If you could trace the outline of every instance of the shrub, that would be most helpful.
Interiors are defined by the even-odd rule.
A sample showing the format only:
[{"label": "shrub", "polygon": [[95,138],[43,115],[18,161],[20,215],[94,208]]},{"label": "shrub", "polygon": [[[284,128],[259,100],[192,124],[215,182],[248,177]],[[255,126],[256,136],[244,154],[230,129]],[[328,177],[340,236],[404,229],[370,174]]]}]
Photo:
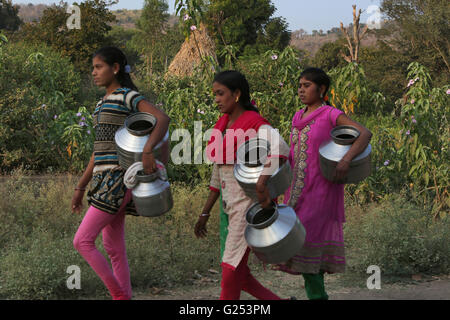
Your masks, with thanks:
[{"label": "shrub", "polygon": [[80,78],[68,58],[64,58],[58,53],[43,45],[32,45],[21,42],[4,45],[0,54],[0,64],[2,68],[0,75],[0,89],[3,94],[0,97],[0,111],[2,115],[0,121],[0,165],[3,171],[9,171],[22,165],[26,166],[30,169],[40,169],[58,165],[58,154],[55,143],[49,135],[49,128],[55,115],[67,110],[75,109],[76,103],[75,99],[80,83]]},{"label": "shrub", "polygon": [[345,227],[345,236],[350,258],[348,264],[349,270],[361,274],[365,274],[368,266],[373,265],[379,266],[383,275],[409,275],[418,273],[435,274],[447,274],[450,270],[450,227],[450,221],[448,217],[438,221],[434,221],[429,213],[430,209],[422,210],[407,200],[400,194],[389,195],[379,203],[373,203],[364,209],[350,208]]},{"label": "shrub", "polygon": [[[42,178],[34,182],[22,172],[16,172],[12,178],[0,183],[0,189],[3,197],[0,206],[0,299],[76,299],[86,297],[109,298],[106,288],[91,268],[73,247],[72,242],[83,215],[75,215],[70,212],[70,203],[76,178],[71,176],[62,176],[50,180]],[[208,239],[196,240],[193,231],[194,225],[207,197],[208,189],[206,185],[199,185],[193,188],[180,184],[172,184],[171,189],[175,199],[173,210],[163,216],[156,218],[126,217],[126,235],[127,251],[131,273],[131,279],[134,290],[144,290],[151,286],[168,287],[189,283],[193,277],[195,270],[206,273],[209,268],[219,268],[219,216],[216,207],[208,226]],[[81,271],[81,290],[69,290],[65,284],[69,276],[66,269],[72,265],[79,266]],[[106,256],[100,236],[97,240],[97,247]]]}]

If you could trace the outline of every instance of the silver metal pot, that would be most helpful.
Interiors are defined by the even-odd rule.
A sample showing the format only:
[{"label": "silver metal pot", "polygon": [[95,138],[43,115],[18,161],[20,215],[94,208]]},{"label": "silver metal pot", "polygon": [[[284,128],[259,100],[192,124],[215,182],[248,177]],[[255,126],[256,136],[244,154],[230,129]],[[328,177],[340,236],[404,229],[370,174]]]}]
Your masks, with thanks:
[{"label": "silver metal pot", "polygon": [[[359,137],[360,133],[354,126],[337,126],[331,130],[330,135],[332,140],[324,143],[320,146],[319,150],[320,166],[322,174],[327,180],[332,181],[337,164],[349,150],[353,142]],[[342,183],[358,183],[371,174],[371,146],[369,143],[365,150],[352,160],[347,176]]]},{"label": "silver metal pot", "polygon": [[284,205],[276,205],[275,202],[270,209],[265,209],[261,208],[260,204],[256,203],[246,213],[247,226],[244,235],[247,243],[259,259],[266,263],[282,263],[287,261],[300,251],[303,246],[307,232],[297,217],[295,212],[291,207]]},{"label": "silver metal pot", "polygon": [[[234,175],[237,181],[248,197],[257,201],[256,184],[264,168],[264,163],[265,163],[270,150],[269,142],[263,139],[254,138],[246,141],[238,148],[237,155],[237,162],[234,166]],[[267,185],[271,199],[273,199],[282,194],[289,188],[292,178],[292,171],[289,162],[285,161],[272,175],[268,180]]]},{"label": "silver metal pot", "polygon": [[138,183],[132,190],[132,196],[138,215],[148,217],[153,217],[160,216],[172,209],[173,205],[173,200],[170,188],[170,184],[167,180],[167,176],[164,174],[159,170],[147,176],[143,171],[139,171],[136,175],[136,179]]},{"label": "silver metal pot", "polygon": [[[142,160],[142,155],[143,149],[153,129],[156,125],[156,118],[151,114],[143,112],[137,112],[127,117],[124,125],[115,132],[115,141],[117,148],[119,164],[122,168],[126,169],[134,163]],[[169,154],[169,133],[167,132],[163,139],[153,148],[154,157],[165,165],[167,165]]]}]

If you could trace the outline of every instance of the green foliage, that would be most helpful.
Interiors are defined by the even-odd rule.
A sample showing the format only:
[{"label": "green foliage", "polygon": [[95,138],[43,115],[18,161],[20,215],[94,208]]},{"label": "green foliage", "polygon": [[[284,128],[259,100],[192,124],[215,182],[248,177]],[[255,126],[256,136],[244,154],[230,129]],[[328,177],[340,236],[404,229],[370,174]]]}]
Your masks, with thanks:
[{"label": "green foliage", "polygon": [[206,22],[211,36],[215,39],[216,45],[219,51],[226,45],[230,45],[237,48],[238,55],[243,54],[255,54],[262,53],[270,49],[278,50],[282,50],[289,44],[291,35],[286,22],[283,18],[272,16],[275,12],[275,7],[270,0],[243,1],[225,0],[219,0],[215,1],[211,1],[206,14]]},{"label": "green foliage", "polygon": [[[110,299],[106,288],[92,269],[73,247],[73,238],[83,216],[70,213],[70,203],[74,186],[79,178],[71,176],[64,176],[35,180],[18,170],[10,179],[0,182],[0,190],[4,199],[0,203],[0,294],[0,299],[79,299],[84,297],[100,299]],[[207,197],[208,187],[202,183],[194,188],[181,184],[171,184],[172,193],[178,196],[170,212],[159,218],[126,217],[126,238],[127,254],[130,267],[132,287],[135,291],[146,290],[150,287],[169,287],[191,283],[195,269],[204,274],[210,268],[219,268],[219,238],[218,207],[215,208],[208,225],[208,237],[205,241],[196,239],[192,230],[203,204],[197,200]],[[65,284],[69,276],[66,269],[72,265],[80,266],[81,272],[81,290],[69,290]],[[100,251],[105,254],[100,235],[96,243]]]},{"label": "green foliage", "polygon": [[168,11],[167,13],[168,7],[166,1],[158,0],[146,0],[142,12],[141,16],[137,22],[137,27],[138,33],[133,38],[133,44],[134,46],[140,54],[146,57],[145,66],[146,64],[147,74],[153,74],[153,60],[158,57],[161,61],[164,55],[156,54],[162,51],[160,47],[162,38],[165,36],[164,32],[169,16]]},{"label": "green foliage", "polygon": [[377,116],[363,122],[373,133],[371,144],[374,149],[372,161],[374,170],[372,176],[356,186],[348,186],[347,190],[356,198],[370,200],[381,198],[387,194],[407,189],[408,198],[421,207],[430,207],[433,217],[438,218],[446,215],[450,204],[448,189],[449,184],[448,171],[449,147],[450,136],[449,131],[449,85],[442,88],[432,88],[430,75],[424,67],[417,63],[411,63],[408,69],[408,90],[403,99],[397,100],[396,111],[399,115],[398,120],[393,118]]},{"label": "green foliage", "polygon": [[11,0],[0,0],[0,30],[3,29],[10,31],[16,31],[22,23],[22,22],[18,15],[19,9],[20,7],[17,5],[13,5]]},{"label": "green foliage", "polygon": [[362,66],[363,64],[366,77],[367,84],[371,92],[381,91],[386,98],[385,109],[382,109],[386,112],[390,112],[393,111],[397,98],[403,95],[405,89],[404,80],[407,75],[407,67],[411,60],[407,58],[400,53],[381,41],[379,41],[375,47],[362,47],[360,53],[360,61]]},{"label": "green foliage", "polygon": [[106,35],[111,30],[110,23],[115,22],[115,16],[106,8],[115,2],[114,1],[94,0],[87,0],[79,4],[81,18],[80,29],[67,29],[67,21],[71,14],[67,13],[67,2],[47,8],[40,20],[37,24],[33,23],[25,24],[21,31],[23,37],[26,41],[37,42],[43,42],[60,52],[65,56],[69,56],[76,68],[84,73],[89,73],[91,69],[91,60],[92,54],[102,46],[106,45],[107,40]]},{"label": "green foliage", "polygon": [[344,38],[342,38],[333,42],[329,42],[322,45],[315,55],[312,61],[312,65],[313,65],[327,71],[331,70],[338,67],[343,67],[346,63],[344,59],[340,56],[340,52],[344,52],[345,48],[345,42]]},{"label": "green foliage", "polygon": [[448,17],[450,16],[450,3],[446,0],[383,0],[381,6],[382,11],[393,23],[388,25],[386,41],[398,48],[404,55],[407,61],[416,61],[424,65],[436,75],[437,85],[443,85],[449,82],[450,66],[450,45],[448,41],[448,34],[450,29],[450,25]]},{"label": "green foliage", "polygon": [[341,68],[335,68],[328,73],[332,80],[329,91],[330,101],[332,105],[342,110],[347,114],[360,113],[370,114],[370,113],[376,111],[370,108],[374,106],[379,110],[385,98],[381,95],[372,93],[369,88],[367,82],[363,67],[356,63],[352,62]]},{"label": "green foliage", "polygon": [[77,112],[73,111],[67,111],[59,115],[55,115],[54,118],[53,124],[50,129],[50,133],[54,140],[57,141],[56,145],[61,149],[59,150],[61,157],[65,162],[67,169],[76,172],[80,172],[84,170],[89,160],[93,150],[94,134],[92,115],[85,107],[80,107]]},{"label": "green foliage", "polygon": [[361,209],[351,208],[345,226],[346,242],[348,250],[351,254],[348,263],[348,267],[353,273],[366,274],[367,266],[374,265],[380,266],[382,275],[408,275],[420,273],[431,274],[447,274],[450,270],[450,257],[448,253],[450,249],[450,221],[448,217],[434,223],[428,210],[424,210],[408,200],[403,194],[394,194],[384,198],[382,202],[370,204],[367,208]]},{"label": "green foliage", "polygon": [[0,89],[3,93],[0,97],[0,109],[2,116],[0,120],[0,163],[3,170],[7,171],[24,164],[30,169],[38,169],[61,166],[57,143],[50,134],[54,115],[76,108],[76,100],[80,79],[69,60],[44,45],[39,46],[22,43],[10,43],[3,47],[0,63],[4,67],[0,75]]},{"label": "green foliage", "polygon": [[191,27],[196,26],[194,27],[198,28],[202,22],[204,18],[204,14],[207,7],[207,4],[205,0],[175,0],[176,14],[179,16],[182,29],[186,39],[188,39],[192,31]]}]

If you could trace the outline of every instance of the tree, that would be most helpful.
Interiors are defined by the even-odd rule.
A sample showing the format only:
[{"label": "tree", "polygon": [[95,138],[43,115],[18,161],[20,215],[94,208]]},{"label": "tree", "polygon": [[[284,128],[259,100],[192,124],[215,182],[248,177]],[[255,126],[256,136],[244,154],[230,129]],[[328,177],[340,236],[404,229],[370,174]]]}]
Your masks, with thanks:
[{"label": "tree", "polygon": [[168,12],[168,3],[164,0],[145,0],[143,10],[140,18],[137,22],[137,27],[139,34],[132,38],[136,47],[139,48],[140,53],[146,57],[147,74],[151,75],[153,72],[153,61],[155,52],[161,52],[157,45],[164,36],[169,16]]},{"label": "tree", "polygon": [[22,22],[20,18],[18,16],[19,8],[21,8],[17,5],[13,5],[11,0],[0,0],[0,29],[5,29],[9,31],[15,31],[18,29]]},{"label": "tree", "polygon": [[320,48],[316,53],[312,61],[314,66],[321,68],[328,71],[336,67],[343,67],[346,63],[340,56],[340,52],[342,52],[345,47],[345,41],[342,37],[341,39],[331,42],[326,43],[320,47]]},{"label": "tree", "polygon": [[387,32],[386,42],[394,46],[407,57],[411,60],[416,60],[433,70],[432,74],[441,75],[443,83],[448,82],[450,67],[450,44],[448,36],[450,32],[450,23],[448,18],[450,15],[450,3],[446,0],[384,0],[381,6],[381,10],[391,22],[387,28]]},{"label": "tree", "polygon": [[284,19],[272,17],[276,9],[270,0],[211,0],[206,15],[207,23],[209,32],[216,42],[216,46],[220,52],[227,44],[237,48],[238,52],[242,54],[248,46],[255,46],[260,39],[267,43],[274,40],[278,47],[276,49],[281,50],[288,45],[291,35],[287,28],[287,24]]},{"label": "tree", "polygon": [[353,5],[353,18],[352,33],[353,37],[351,38],[349,33],[350,25],[348,28],[344,28],[343,23],[340,23],[341,30],[345,37],[347,41],[347,46],[350,55],[345,55],[342,51],[341,56],[348,62],[352,62],[359,63],[359,58],[360,42],[364,37],[368,30],[368,25],[365,26],[361,33],[360,31],[361,27],[360,22],[361,8],[357,13],[356,6],[357,5]]},{"label": "tree", "polygon": [[70,15],[67,11],[67,4],[63,3],[50,7],[45,10],[39,23],[29,23],[24,25],[22,32],[26,41],[39,42],[43,42],[70,58],[78,70],[84,73],[89,73],[91,69],[91,60],[92,54],[102,46],[107,45],[107,34],[111,29],[110,23],[115,22],[115,15],[107,8],[117,2],[110,0],[87,0],[79,4],[81,18],[80,29],[68,29],[66,23]]}]

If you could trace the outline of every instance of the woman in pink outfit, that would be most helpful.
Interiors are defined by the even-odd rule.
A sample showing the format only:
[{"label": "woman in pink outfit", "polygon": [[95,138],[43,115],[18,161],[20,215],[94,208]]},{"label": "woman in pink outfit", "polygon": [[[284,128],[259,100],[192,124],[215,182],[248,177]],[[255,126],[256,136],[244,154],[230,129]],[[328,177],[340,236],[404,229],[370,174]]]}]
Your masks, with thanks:
[{"label": "woman in pink outfit", "polygon": [[[289,161],[293,170],[293,180],[290,188],[285,192],[284,203],[295,209],[298,217],[306,229],[306,238],[304,246],[298,254],[283,265],[279,265],[279,269],[294,274],[302,274],[305,280],[305,289],[309,299],[328,299],[324,286],[324,280],[323,276],[324,272],[332,273],[345,272],[345,259],[343,229],[343,225],[345,221],[344,208],[344,184],[340,183],[346,175],[351,161],[367,147],[372,135],[365,127],[347,117],[343,112],[327,104],[326,94],[331,81],[325,72],[317,68],[308,68],[301,73],[298,92],[301,102],[307,106],[295,114],[292,121]],[[353,144],[351,148],[338,164],[335,173],[334,182],[327,181],[321,174],[319,162],[319,148],[322,143],[329,140],[331,128],[342,125],[350,125],[359,129],[360,135]]]},{"label": "woman in pink outfit", "polygon": [[[76,234],[73,242],[74,246],[102,280],[114,300],[120,300],[131,299],[132,293],[128,263],[126,253],[124,231],[126,213],[135,214],[135,209],[132,202],[131,191],[126,188],[123,181],[125,170],[119,166],[114,136],[116,131],[123,125],[127,116],[137,111],[151,113],[157,119],[157,123],[144,147],[142,159],[145,174],[156,171],[156,164],[152,151],[154,147],[164,136],[167,131],[170,119],[165,113],[145,100],[143,96],[138,93],[129,75],[130,67],[124,54],[116,47],[105,47],[96,52],[93,57],[93,69],[92,74],[96,86],[106,87],[106,95],[98,102],[93,115],[95,134],[94,150],[89,163],[75,190],[72,200],[72,212],[80,213],[82,209],[82,201],[87,184],[91,181],[88,197],[89,207]],[[95,241],[101,231],[104,247],[111,260],[112,270],[105,257],[96,249]]]}]

